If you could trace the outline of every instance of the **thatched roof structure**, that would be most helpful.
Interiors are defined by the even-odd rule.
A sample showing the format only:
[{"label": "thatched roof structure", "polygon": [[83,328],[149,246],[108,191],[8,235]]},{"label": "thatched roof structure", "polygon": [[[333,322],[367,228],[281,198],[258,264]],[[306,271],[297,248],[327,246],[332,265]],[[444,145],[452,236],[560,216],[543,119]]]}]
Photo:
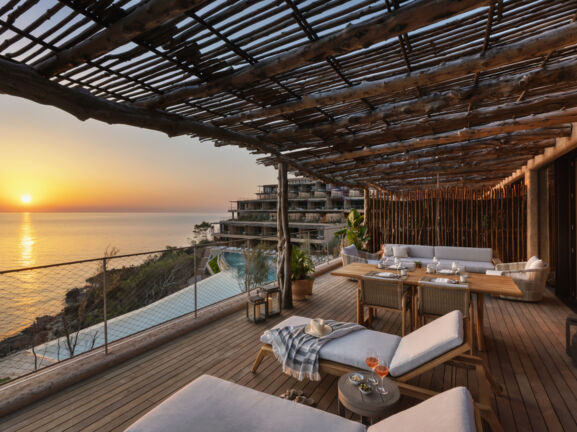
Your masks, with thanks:
[{"label": "thatched roof structure", "polygon": [[391,189],[421,188],[432,184],[480,186],[495,185],[571,132],[571,125],[577,118],[577,5],[576,1],[532,0],[355,0],[311,1],[283,0],[237,1],[169,0],[4,0],[0,5],[0,91],[62,108],[81,119],[91,118],[159,130],[171,135],[188,134],[212,140],[218,145],[238,145],[264,155],[261,161],[271,165],[283,160],[292,171],[336,184]]}]

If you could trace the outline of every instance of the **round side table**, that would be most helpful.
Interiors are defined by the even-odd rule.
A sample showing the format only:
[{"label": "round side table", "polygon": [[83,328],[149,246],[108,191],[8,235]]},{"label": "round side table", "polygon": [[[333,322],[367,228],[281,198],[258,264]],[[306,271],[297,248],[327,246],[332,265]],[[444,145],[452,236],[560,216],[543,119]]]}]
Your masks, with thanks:
[{"label": "round side table", "polygon": [[[369,418],[372,425],[373,420],[385,417],[400,398],[400,392],[398,386],[391,380],[385,377],[383,386],[389,392],[383,395],[377,392],[376,388],[368,395],[361,393],[358,386],[352,383],[349,378],[350,373],[340,377],[338,383],[338,414],[344,416],[343,407],[360,416],[363,423],[365,418]],[[363,371],[358,371],[366,377],[371,372]]]}]

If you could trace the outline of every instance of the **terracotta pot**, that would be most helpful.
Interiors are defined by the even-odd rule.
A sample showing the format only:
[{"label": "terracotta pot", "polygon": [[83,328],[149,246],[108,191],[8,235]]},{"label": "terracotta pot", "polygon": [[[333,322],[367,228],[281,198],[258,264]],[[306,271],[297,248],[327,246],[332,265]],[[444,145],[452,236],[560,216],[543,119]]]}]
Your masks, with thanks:
[{"label": "terracotta pot", "polygon": [[292,281],[292,295],[294,300],[304,300],[308,296],[312,295],[312,291],[313,287],[314,279],[301,279],[303,280]]}]

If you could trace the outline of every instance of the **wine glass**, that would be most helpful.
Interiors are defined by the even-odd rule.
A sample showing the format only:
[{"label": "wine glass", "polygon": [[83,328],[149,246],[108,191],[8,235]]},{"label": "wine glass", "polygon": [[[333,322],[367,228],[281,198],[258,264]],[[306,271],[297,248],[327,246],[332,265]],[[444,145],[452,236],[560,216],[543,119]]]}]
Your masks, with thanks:
[{"label": "wine glass", "polygon": [[378,355],[378,363],[374,370],[376,374],[380,377],[380,382],[378,388],[377,386],[377,391],[382,394],[388,394],[388,392],[384,386],[384,379],[389,373],[388,360],[382,355]]},{"label": "wine glass", "polygon": [[[378,364],[378,357],[377,352],[373,348],[369,348],[366,353],[366,364],[374,371],[376,367]],[[373,375],[371,375],[367,378],[367,382],[374,385],[378,382],[376,378],[373,373]]]}]

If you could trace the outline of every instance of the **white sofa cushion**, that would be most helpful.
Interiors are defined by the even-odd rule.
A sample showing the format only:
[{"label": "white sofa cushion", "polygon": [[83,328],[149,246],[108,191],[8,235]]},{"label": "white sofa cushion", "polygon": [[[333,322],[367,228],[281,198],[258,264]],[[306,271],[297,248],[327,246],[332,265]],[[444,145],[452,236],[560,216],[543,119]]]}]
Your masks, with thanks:
[{"label": "white sofa cushion", "polygon": [[432,259],[434,256],[434,246],[414,245],[408,245],[408,252],[410,257],[419,258],[428,258]]},{"label": "white sofa cushion", "polygon": [[343,249],[342,249],[344,254],[347,255],[352,256],[359,257],[358,249],[357,249],[355,245],[349,245],[351,246],[343,247]]},{"label": "white sofa cushion", "polygon": [[536,256],[532,256],[527,261],[525,265],[525,269],[530,269],[530,266],[535,262],[539,260],[540,259]]},{"label": "white sofa cushion", "polygon": [[393,247],[392,245],[384,244],[382,248],[383,252],[383,256],[389,256],[387,257],[393,256]]},{"label": "white sofa cushion", "polygon": [[[390,363],[401,339],[399,336],[371,330],[359,330],[328,342],[321,348],[319,355],[321,359],[332,361],[348,365],[365,370],[370,370],[365,361],[366,357],[366,352],[368,348],[373,348],[379,353],[385,356],[388,362]],[[274,328],[302,325],[310,322],[310,318],[299,316],[292,316],[273,327]],[[259,339],[264,343],[271,343],[266,331]]]},{"label": "white sofa cushion", "polygon": [[393,246],[393,253],[395,257],[400,258],[407,258],[409,257],[408,252],[408,247],[403,245],[396,245],[398,246]]},{"label": "white sofa cushion", "polygon": [[463,317],[461,311],[455,310],[435,320],[430,323],[403,337],[400,342],[390,364],[390,374],[395,377],[400,376],[422,365],[444,353],[463,344]]},{"label": "white sofa cushion", "polygon": [[432,259],[434,256],[434,246],[416,245],[412,245],[390,244],[384,244],[385,250],[390,247],[391,252],[389,256],[393,256],[392,249],[396,246],[406,246],[408,255],[409,258],[413,258],[417,260],[421,260],[423,258],[428,258]]},{"label": "white sofa cushion", "polygon": [[492,249],[490,248],[455,247],[439,246],[435,246],[434,251],[437,259],[455,260],[464,261],[471,261],[492,262]]},{"label": "white sofa cushion", "polygon": [[367,429],[361,424],[320,410],[296,403],[291,403],[283,399],[207,375],[203,375],[171,396],[128,428],[128,432],[152,432],[165,431],[176,432],[203,431],[220,432],[257,431],[268,432],[272,431],[299,432],[310,430],[325,430],[333,432],[363,432]]},{"label": "white sofa cushion", "polygon": [[465,387],[456,387],[435,396],[415,406],[383,420],[368,428],[368,432],[416,431],[439,432],[472,432],[476,431],[473,401],[469,392]]}]

